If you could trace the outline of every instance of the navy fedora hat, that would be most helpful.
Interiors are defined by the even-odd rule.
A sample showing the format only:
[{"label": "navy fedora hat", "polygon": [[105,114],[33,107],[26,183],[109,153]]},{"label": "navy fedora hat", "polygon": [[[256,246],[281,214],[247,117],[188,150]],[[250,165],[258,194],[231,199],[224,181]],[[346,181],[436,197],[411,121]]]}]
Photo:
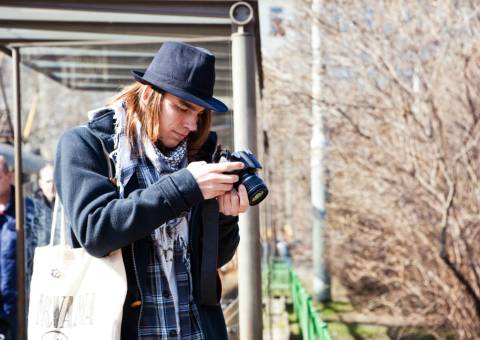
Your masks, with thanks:
[{"label": "navy fedora hat", "polygon": [[220,112],[228,112],[228,107],[219,100],[213,97],[213,92],[215,80],[215,57],[212,53],[205,49],[178,42],[164,42],[145,71],[135,70],[132,71],[133,77],[138,81],[144,84],[150,85],[155,88],[172,94],[182,99],[193,103],[208,109]]}]

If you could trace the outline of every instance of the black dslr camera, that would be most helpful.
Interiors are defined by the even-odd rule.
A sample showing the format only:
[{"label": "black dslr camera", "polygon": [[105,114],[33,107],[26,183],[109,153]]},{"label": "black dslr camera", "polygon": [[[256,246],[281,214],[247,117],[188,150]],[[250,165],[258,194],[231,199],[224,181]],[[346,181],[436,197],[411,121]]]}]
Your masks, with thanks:
[{"label": "black dslr camera", "polygon": [[257,168],[261,170],[262,166],[250,150],[246,150],[234,152],[233,153],[228,150],[223,150],[220,145],[218,145],[212,158],[213,163],[230,162],[241,162],[245,165],[243,169],[230,172],[226,174],[234,174],[239,176],[239,181],[234,184],[235,189],[242,183],[245,187],[248,195],[249,203],[252,206],[259,204],[268,194],[268,189],[262,179],[256,175]]}]

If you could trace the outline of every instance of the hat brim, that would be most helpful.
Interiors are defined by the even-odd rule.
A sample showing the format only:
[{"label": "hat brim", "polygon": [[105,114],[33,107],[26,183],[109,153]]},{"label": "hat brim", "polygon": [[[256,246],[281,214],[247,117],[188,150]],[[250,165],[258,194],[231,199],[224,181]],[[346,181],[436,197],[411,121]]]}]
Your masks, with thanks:
[{"label": "hat brim", "polygon": [[143,78],[145,72],[138,70],[131,70],[134,79],[142,83],[167,92],[172,94],[182,99],[187,101],[198,105],[206,109],[212,110],[220,113],[224,113],[229,111],[228,107],[224,103],[217,99],[213,97],[209,98],[203,98],[195,96],[188,92],[180,88],[178,88],[169,84],[159,82],[159,83],[154,84],[148,81]]}]

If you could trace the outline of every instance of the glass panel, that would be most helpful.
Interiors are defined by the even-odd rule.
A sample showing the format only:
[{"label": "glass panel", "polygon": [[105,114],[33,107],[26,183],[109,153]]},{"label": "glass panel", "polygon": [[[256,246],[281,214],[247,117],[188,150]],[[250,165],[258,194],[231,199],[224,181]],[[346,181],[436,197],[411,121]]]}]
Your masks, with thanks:
[{"label": "glass panel", "polygon": [[[22,67],[22,94],[24,138],[27,143],[35,146],[48,159],[53,159],[58,136],[66,129],[87,122],[87,112],[103,106],[123,87],[134,81],[131,73],[132,69],[145,70],[161,43],[136,44],[122,43],[77,45],[23,47],[21,50],[22,64],[29,67]],[[229,42],[204,42],[191,44],[209,49],[216,55],[216,77],[215,96],[231,107],[232,103],[231,68],[231,47]],[[224,147],[233,148],[232,112],[225,114],[214,113],[213,128],[219,134],[219,141]]]}]

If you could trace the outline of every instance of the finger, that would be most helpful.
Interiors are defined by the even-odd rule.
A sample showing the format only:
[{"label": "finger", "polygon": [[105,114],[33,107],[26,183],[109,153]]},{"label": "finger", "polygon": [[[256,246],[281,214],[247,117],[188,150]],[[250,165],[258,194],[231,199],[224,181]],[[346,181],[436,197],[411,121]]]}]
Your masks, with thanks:
[{"label": "finger", "polygon": [[245,212],[248,208],[249,204],[247,192],[245,187],[242,183],[242,185],[239,185],[238,189],[239,197],[239,211],[241,212]]},{"label": "finger", "polygon": [[223,213],[224,215],[224,200],[225,196],[223,195],[219,196],[218,195],[217,199],[219,206],[219,212]]},{"label": "finger", "polygon": [[220,163],[214,163],[206,165],[210,168],[211,171],[220,173],[234,171],[243,169],[244,165],[242,162],[224,162]]},{"label": "finger", "polygon": [[224,201],[225,215],[231,215],[232,213],[231,195],[230,191],[229,193],[224,194]]},{"label": "finger", "polygon": [[188,167],[192,167],[201,166],[207,164],[207,162],[203,161],[194,161],[196,162],[192,162],[188,164]]},{"label": "finger", "polygon": [[232,215],[237,216],[240,211],[240,198],[237,191],[238,190],[232,189],[231,194],[231,209]]},{"label": "finger", "polygon": [[211,178],[215,179],[216,182],[223,183],[228,183],[232,184],[238,182],[239,178],[239,176],[237,175],[233,175],[219,174],[216,173],[212,174]]},{"label": "finger", "polygon": [[206,189],[212,193],[216,193],[219,197],[219,195],[223,195],[231,191],[233,187],[233,184],[212,184]]},{"label": "finger", "polygon": [[[214,191],[212,196],[218,198],[222,196],[224,196],[226,195],[226,191]],[[226,198],[224,197],[223,198],[223,204],[225,210],[225,202]]]},{"label": "finger", "polygon": [[223,194],[232,190],[233,186],[232,184],[225,184],[219,183],[221,184],[216,184],[211,186],[212,191],[221,192],[221,194]]}]

